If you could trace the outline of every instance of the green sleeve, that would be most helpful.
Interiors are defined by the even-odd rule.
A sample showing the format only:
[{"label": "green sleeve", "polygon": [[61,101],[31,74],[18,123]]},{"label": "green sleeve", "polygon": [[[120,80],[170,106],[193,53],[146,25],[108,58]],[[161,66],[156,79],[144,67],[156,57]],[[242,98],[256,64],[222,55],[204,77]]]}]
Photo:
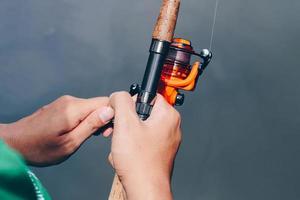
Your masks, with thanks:
[{"label": "green sleeve", "polygon": [[32,200],[36,199],[39,200],[51,200],[50,196],[40,182],[32,172],[28,168],[22,158],[18,153],[11,149],[0,140],[0,199],[7,200]]}]

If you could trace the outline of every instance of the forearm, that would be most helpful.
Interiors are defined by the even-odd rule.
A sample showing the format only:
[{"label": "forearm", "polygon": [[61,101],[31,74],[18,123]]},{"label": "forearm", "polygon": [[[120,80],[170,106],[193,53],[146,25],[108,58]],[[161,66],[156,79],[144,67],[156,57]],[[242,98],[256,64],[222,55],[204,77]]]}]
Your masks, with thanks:
[{"label": "forearm", "polygon": [[135,174],[134,179],[129,183],[124,183],[126,184],[125,189],[127,196],[128,200],[137,200],[141,199],[148,200],[172,200],[173,198],[171,190],[171,186],[170,179],[159,174],[151,176],[150,174],[146,177]]}]

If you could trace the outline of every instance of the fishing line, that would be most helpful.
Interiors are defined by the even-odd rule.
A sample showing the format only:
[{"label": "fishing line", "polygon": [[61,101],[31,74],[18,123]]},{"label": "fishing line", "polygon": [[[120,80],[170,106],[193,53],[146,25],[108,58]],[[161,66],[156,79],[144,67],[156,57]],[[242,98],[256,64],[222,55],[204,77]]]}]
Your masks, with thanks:
[{"label": "fishing line", "polygon": [[217,13],[218,12],[219,0],[216,0],[215,5],[214,12],[214,16],[212,26],[212,28],[210,42],[209,50],[211,50],[213,42],[214,36],[215,27],[216,23]]}]

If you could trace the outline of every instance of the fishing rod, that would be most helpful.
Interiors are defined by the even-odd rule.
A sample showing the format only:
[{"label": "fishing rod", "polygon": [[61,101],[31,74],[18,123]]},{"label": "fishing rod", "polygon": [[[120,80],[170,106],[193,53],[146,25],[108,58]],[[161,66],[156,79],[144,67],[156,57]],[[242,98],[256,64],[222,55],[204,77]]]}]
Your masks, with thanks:
[{"label": "fishing rod", "polygon": [[[162,0],[162,4],[160,11],[152,36],[152,40],[149,52],[150,52],[143,79],[142,84],[133,84],[130,88],[130,93],[132,96],[137,95],[136,108],[137,113],[142,120],[146,120],[150,115],[157,93],[162,94],[167,101],[172,105],[181,106],[184,102],[184,94],[179,90],[194,91],[199,78],[212,59],[212,54],[209,50],[204,49],[199,53],[195,52],[193,47],[191,41],[181,38],[174,38],[174,33],[176,26],[180,5],[180,0]],[[116,174],[109,198],[109,200],[123,200],[127,197],[121,183]],[[200,58],[200,62],[198,61],[191,65],[191,60],[192,56],[196,56]]]}]

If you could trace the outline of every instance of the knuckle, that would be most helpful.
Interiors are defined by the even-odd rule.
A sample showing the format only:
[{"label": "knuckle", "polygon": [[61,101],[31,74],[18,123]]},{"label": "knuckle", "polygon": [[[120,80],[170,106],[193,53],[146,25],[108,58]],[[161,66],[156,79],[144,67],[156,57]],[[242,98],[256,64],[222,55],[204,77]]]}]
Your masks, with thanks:
[{"label": "knuckle", "polygon": [[112,158],[112,153],[110,153],[107,160],[108,160],[109,164],[114,168],[113,157]]},{"label": "knuckle", "polygon": [[75,97],[69,96],[63,96],[61,100],[60,109],[63,115],[64,114],[65,116],[69,116],[71,114],[75,107],[74,105],[75,99]]},{"label": "knuckle", "polygon": [[109,98],[110,104],[115,104],[115,102],[117,98],[116,96],[119,94],[116,92],[115,92],[111,94]]},{"label": "knuckle", "polygon": [[114,93],[113,93],[110,98],[114,98],[112,99],[123,97],[130,97],[129,93],[125,91],[119,91]]},{"label": "knuckle", "polygon": [[73,102],[74,104],[75,98],[71,96],[66,96],[68,95],[61,97],[60,102],[61,102],[59,107],[60,107],[61,112],[65,115],[68,116],[70,114],[74,107]]},{"label": "knuckle", "polygon": [[65,103],[68,103],[76,99],[74,98],[76,97],[74,97],[70,95],[65,95],[61,97],[60,96],[60,100]]},{"label": "knuckle", "polygon": [[67,116],[70,115],[73,108],[73,105],[69,103],[65,103],[67,104],[62,105],[61,109],[62,109],[63,114]]},{"label": "knuckle", "polygon": [[177,125],[180,125],[181,123],[181,116],[179,112],[175,109],[173,109],[173,114],[174,112],[173,116],[174,114],[174,119]]},{"label": "knuckle", "polygon": [[177,143],[180,144],[182,140],[182,135],[181,131],[178,131],[176,139]]},{"label": "knuckle", "polygon": [[48,109],[49,105],[46,105],[42,107],[37,111],[42,112],[43,112]]},{"label": "knuckle", "polygon": [[46,105],[42,107],[37,110],[34,114],[38,115],[39,114],[47,112],[49,105]]}]

